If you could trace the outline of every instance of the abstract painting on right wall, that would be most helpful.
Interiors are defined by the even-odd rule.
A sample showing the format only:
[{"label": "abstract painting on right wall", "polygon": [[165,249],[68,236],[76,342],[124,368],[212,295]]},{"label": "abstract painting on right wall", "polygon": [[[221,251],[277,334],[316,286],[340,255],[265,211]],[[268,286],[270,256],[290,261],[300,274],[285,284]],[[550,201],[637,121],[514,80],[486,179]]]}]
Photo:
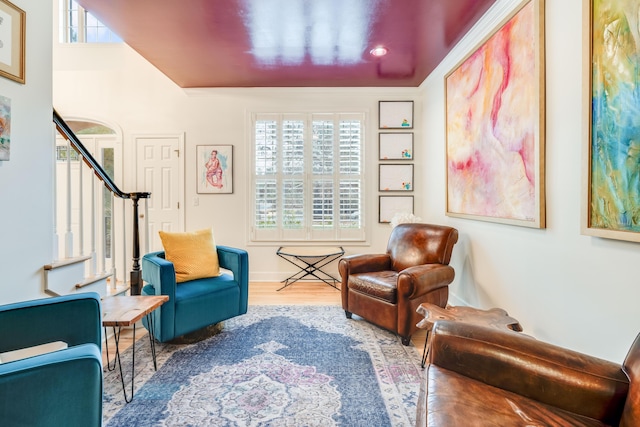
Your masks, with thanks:
[{"label": "abstract painting on right wall", "polygon": [[584,115],[585,131],[583,156],[582,233],[587,235],[640,242],[640,36],[639,32],[640,0],[584,0],[584,45],[586,49],[584,70],[585,104]]},{"label": "abstract painting on right wall", "polygon": [[544,166],[544,2],[540,0],[526,0],[519,3],[508,17],[469,55],[445,76],[446,108],[447,215],[535,228],[545,228]]}]

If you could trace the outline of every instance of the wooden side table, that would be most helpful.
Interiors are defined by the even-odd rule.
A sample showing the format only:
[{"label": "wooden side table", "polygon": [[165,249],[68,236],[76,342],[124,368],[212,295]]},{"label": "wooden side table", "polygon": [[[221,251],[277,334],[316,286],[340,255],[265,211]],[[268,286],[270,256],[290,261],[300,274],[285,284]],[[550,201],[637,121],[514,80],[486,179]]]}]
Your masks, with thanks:
[{"label": "wooden side table", "polygon": [[[113,327],[113,331],[115,344],[114,366],[110,366],[108,347],[105,342],[107,361],[107,368],[110,372],[115,369],[117,364],[119,368],[122,383],[125,402],[128,403],[133,399],[134,389],[135,363],[135,341],[136,323],[146,315],[149,326],[149,334],[151,351],[155,370],[157,370],[155,346],[155,342],[153,332],[153,316],[150,314],[156,309],[169,300],[169,296],[165,295],[155,295],[151,296],[115,296],[102,299],[102,324],[105,330],[105,340],[107,339],[107,335],[106,331],[109,326]],[[119,346],[120,332],[122,327],[133,326],[132,361],[131,386],[131,396],[127,397],[120,357]]]},{"label": "wooden side table", "polygon": [[435,323],[439,320],[449,320],[484,325],[499,329],[505,329],[518,332],[522,332],[522,328],[518,320],[509,316],[507,312],[500,308],[494,308],[487,310],[483,310],[471,307],[463,306],[449,306],[445,309],[433,304],[425,303],[419,306],[416,311],[425,317],[416,326],[427,331],[424,346],[421,366],[424,368],[428,354],[428,343],[431,331]]}]

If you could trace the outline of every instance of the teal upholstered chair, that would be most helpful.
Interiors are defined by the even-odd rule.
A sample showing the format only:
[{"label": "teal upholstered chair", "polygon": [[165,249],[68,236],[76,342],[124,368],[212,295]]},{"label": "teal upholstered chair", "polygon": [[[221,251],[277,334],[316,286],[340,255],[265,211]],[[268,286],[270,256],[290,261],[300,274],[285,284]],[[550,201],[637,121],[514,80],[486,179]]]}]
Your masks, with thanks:
[{"label": "teal upholstered chair", "polygon": [[[0,424],[8,426],[76,426],[81,427],[102,426],[102,401],[103,383],[101,349],[101,311],[100,296],[96,293],[83,293],[4,305],[0,309]],[[35,355],[43,345],[61,349],[47,353]]]},{"label": "teal upholstered chair", "polygon": [[[220,277],[206,278],[177,283],[174,264],[164,258],[164,252],[154,252],[145,255],[142,260],[142,278],[147,283],[142,290],[142,295],[169,295],[169,301],[153,312],[154,336],[161,342],[166,342],[247,312],[248,300],[248,254],[244,250],[218,245],[217,251],[220,267],[231,272],[224,272]],[[143,319],[143,325],[148,329],[147,319]]]}]

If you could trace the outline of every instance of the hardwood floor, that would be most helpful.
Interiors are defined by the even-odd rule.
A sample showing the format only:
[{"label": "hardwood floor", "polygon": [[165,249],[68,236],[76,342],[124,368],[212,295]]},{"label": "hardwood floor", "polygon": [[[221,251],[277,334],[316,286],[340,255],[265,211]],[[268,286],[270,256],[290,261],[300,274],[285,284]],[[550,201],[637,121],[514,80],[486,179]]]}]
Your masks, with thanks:
[{"label": "hardwood floor", "polygon": [[277,291],[284,285],[279,282],[252,282],[249,287],[249,305],[341,305],[341,295],[340,291],[322,282],[297,282]]},{"label": "hardwood floor", "polygon": [[[297,282],[279,291],[277,290],[282,287],[282,283],[276,282],[250,282],[248,305],[332,305],[341,306],[341,294],[339,290],[321,282]],[[132,345],[132,329],[123,329],[120,340],[120,348],[122,352]],[[425,339],[425,331],[417,331],[412,338],[412,343],[421,350]],[[136,329],[136,340],[146,336],[147,332],[145,328],[139,325]],[[113,339],[108,339],[109,355],[113,357],[115,350]],[[106,365],[106,353],[103,348],[103,360]]]}]

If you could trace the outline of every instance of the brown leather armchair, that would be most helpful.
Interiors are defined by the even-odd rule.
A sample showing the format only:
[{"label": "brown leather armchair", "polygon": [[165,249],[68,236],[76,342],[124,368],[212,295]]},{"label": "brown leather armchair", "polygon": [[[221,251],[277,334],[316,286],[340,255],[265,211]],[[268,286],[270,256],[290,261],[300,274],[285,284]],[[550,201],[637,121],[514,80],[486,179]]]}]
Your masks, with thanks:
[{"label": "brown leather armchair", "polygon": [[428,361],[418,403],[416,426],[476,427],[497,426],[640,426],[640,334],[636,339],[622,365],[546,343],[520,333],[453,321],[437,321],[431,334]]},{"label": "brown leather armchair", "polygon": [[342,281],[342,305],[348,319],[355,314],[381,327],[397,333],[401,337],[403,345],[408,345],[412,334],[417,330],[416,324],[422,319],[416,310],[421,303],[432,303],[444,308],[448,300],[448,286],[453,280],[455,275],[454,270],[449,264],[453,247],[458,239],[458,231],[450,227],[437,225],[412,223],[398,225],[392,231],[385,254],[352,255],[341,259],[338,266]]}]

